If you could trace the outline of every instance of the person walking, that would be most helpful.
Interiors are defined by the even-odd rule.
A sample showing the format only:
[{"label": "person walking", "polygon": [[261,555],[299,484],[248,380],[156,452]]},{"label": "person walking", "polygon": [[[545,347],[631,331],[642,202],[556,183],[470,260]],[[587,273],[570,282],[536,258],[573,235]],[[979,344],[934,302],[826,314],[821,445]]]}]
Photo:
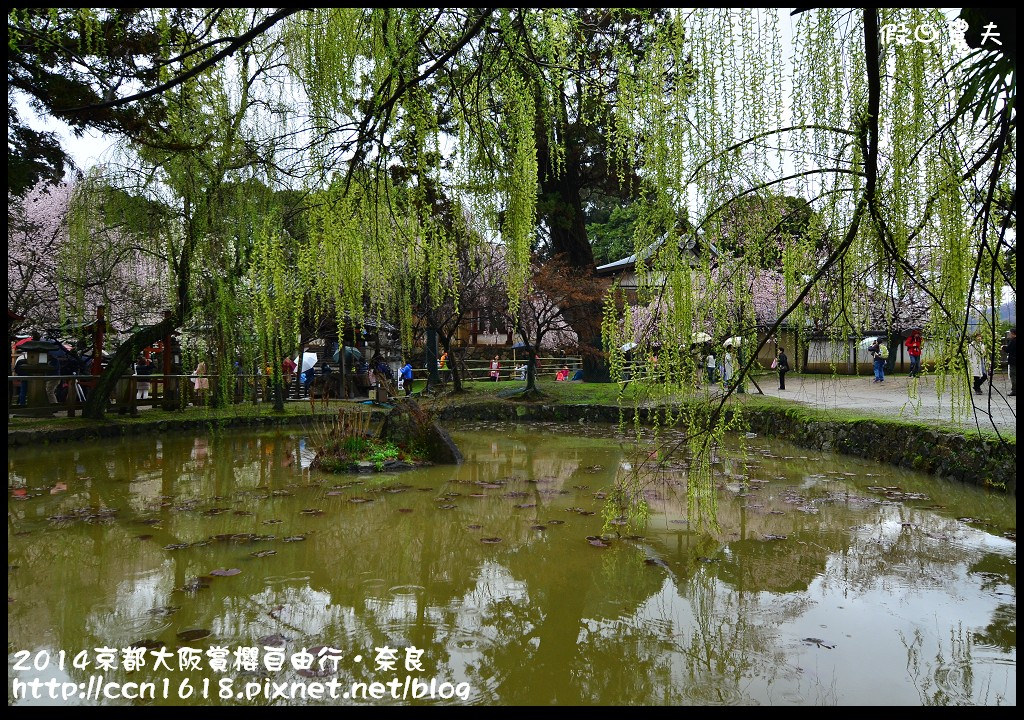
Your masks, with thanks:
[{"label": "person walking", "polygon": [[1007,357],[1008,374],[1010,382],[1010,389],[1009,396],[1015,396],[1016,392],[1016,328],[1014,327],[1008,331],[1008,336],[1004,343],[1002,348]]},{"label": "person walking", "polygon": [[400,370],[400,375],[402,379],[405,396],[409,397],[412,391],[413,375],[413,370],[411,364],[407,361]]},{"label": "person walking", "polygon": [[778,349],[778,354],[772,366],[778,371],[779,377],[779,390],[785,390],[785,374],[789,371],[790,367],[788,362],[788,358],[784,352],[784,348],[780,346]]},{"label": "person walking", "polygon": [[982,385],[988,377],[985,365],[985,350],[980,332],[972,337],[967,349],[968,363],[973,380],[973,389],[976,394],[982,394]]},{"label": "person walking", "polygon": [[492,379],[496,382],[500,379],[500,367],[499,356],[495,355],[493,359],[490,363],[490,370],[489,374]]},{"label": "person walking", "polygon": [[910,359],[910,366],[909,377],[918,377],[921,373],[920,367],[921,359],[922,338],[920,330],[914,328],[905,343]]},{"label": "person walking", "polygon": [[874,382],[879,383],[884,382],[884,373],[885,361],[888,356],[888,350],[883,338],[879,337],[867,348],[873,359]]}]

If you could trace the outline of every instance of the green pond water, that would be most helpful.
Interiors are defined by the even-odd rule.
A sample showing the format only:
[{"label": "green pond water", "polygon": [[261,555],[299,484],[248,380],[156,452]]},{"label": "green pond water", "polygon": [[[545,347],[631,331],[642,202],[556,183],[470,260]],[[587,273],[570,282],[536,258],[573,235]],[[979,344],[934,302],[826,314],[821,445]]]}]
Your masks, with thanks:
[{"label": "green pond water", "polygon": [[[648,494],[652,516],[634,535],[601,541],[603,494],[630,462],[630,439],[609,427],[475,423],[450,426],[466,463],[381,475],[330,475],[308,470],[313,454],[308,431],[223,431],[11,449],[8,461],[8,704],[333,704],[438,703],[473,704],[1016,705],[1016,498],[763,438],[731,437],[716,459],[719,532],[702,532],[688,524],[682,460]],[[131,683],[153,683],[152,695],[134,700]],[[125,649],[142,646],[143,668],[134,668]],[[115,650],[113,666],[98,668],[104,647]],[[332,680],[337,699],[314,693]],[[45,682],[64,698],[47,696]]]}]

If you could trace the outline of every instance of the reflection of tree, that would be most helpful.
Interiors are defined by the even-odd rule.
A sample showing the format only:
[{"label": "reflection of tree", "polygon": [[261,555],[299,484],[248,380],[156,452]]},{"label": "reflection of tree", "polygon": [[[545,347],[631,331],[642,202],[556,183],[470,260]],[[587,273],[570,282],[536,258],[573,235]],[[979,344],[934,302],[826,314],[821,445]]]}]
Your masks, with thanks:
[{"label": "reflection of tree", "polygon": [[992,620],[983,631],[974,633],[975,641],[982,644],[998,647],[1006,653],[1014,652],[1016,648],[1016,565],[1015,558],[993,553],[986,553],[982,558],[970,566],[969,572],[978,575],[982,578],[982,588],[995,593],[996,588],[1005,588],[1008,595],[1012,592],[1012,601],[1005,603],[1001,603],[994,609]]},{"label": "reflection of tree", "polygon": [[[624,456],[611,442],[553,434],[548,427],[455,433],[468,462],[384,478],[305,474],[298,468],[296,433],[224,433],[210,439],[208,460],[201,467],[193,460],[193,437],[142,438],[66,448],[13,463],[34,489],[68,481],[68,492],[9,504],[9,588],[9,647],[47,647],[72,651],[151,638],[176,646],[175,631],[201,626],[213,634],[192,646],[250,644],[264,635],[282,633],[291,653],[303,646],[327,645],[371,659],[376,646],[425,648],[423,677],[472,682],[478,702],[517,704],[657,703],[696,704],[757,701],[757,687],[778,688],[793,680],[792,649],[777,637],[780,624],[797,625],[812,605],[806,588],[866,596],[899,588],[942,588],[957,597],[979,587],[1016,593],[1013,553],[985,546],[994,540],[950,517],[807,476],[802,466],[790,481],[744,487],[740,463],[729,465],[720,496],[721,535],[712,537],[669,522],[687,516],[681,487],[666,486],[645,539],[618,539],[607,549],[590,547],[584,539],[601,521],[564,512],[569,504],[588,504],[588,493],[557,495],[574,484],[605,484]],[[995,610],[988,626],[954,628],[951,641],[928,632],[906,641],[916,684],[926,702],[999,701],[978,676],[964,677],[977,662],[979,644],[1015,651],[1015,605],[1010,598]],[[115,523],[50,525],[45,518],[60,509],[94,504],[123,509]],[[233,532],[274,534],[273,542],[219,542],[172,552],[162,546]],[[211,587],[192,594],[176,592],[186,580],[218,567],[239,567],[241,575],[210,580]],[[341,665],[359,680],[388,680],[369,660]],[[150,609],[170,605],[182,608],[168,618],[149,615]],[[541,532],[531,526],[556,517],[567,522]],[[249,552],[272,548],[278,555],[256,559]],[[358,479],[362,483],[330,496],[336,486]],[[302,508],[321,508],[323,517],[300,515]],[[305,534],[305,542],[282,543],[282,537]],[[230,511],[210,517],[202,511],[217,506]],[[492,546],[478,541],[488,535],[503,538]],[[767,472],[791,472],[778,461]],[[90,671],[73,673],[75,682],[86,681]],[[497,488],[479,487],[498,480],[508,483]],[[158,517],[156,527],[135,522]],[[374,502],[349,503],[356,495]],[[283,672],[274,681],[297,679]],[[505,497],[512,490],[531,495]]]}]

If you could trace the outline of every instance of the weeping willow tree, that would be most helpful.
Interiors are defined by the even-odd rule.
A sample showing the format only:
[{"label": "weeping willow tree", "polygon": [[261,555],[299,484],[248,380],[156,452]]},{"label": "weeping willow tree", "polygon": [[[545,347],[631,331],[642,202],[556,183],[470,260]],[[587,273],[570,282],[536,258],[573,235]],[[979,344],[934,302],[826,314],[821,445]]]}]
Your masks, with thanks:
[{"label": "weeping willow tree", "polygon": [[[209,370],[221,376],[214,404],[226,403],[234,385],[234,362],[249,373],[270,346],[280,355],[280,334],[270,343],[268,333],[285,333],[295,326],[286,310],[271,312],[282,305],[285,289],[292,299],[301,294],[280,277],[283,260],[273,250],[273,237],[287,234],[272,188],[279,168],[275,144],[283,131],[259,89],[280,51],[280,41],[270,36],[237,52],[231,63],[209,64],[216,52],[216,44],[202,44],[191,52],[180,52],[183,44],[197,42],[195,37],[179,37],[171,23],[169,11],[157,11],[155,22],[164,40],[155,61],[168,88],[161,95],[161,119],[142,136],[126,138],[119,158],[94,175],[90,193],[79,194],[85,203],[105,202],[108,206],[118,198],[145,199],[146,203],[126,203],[119,219],[132,228],[140,249],[163,264],[159,272],[167,285],[166,318],[142,328],[122,343],[87,401],[85,415],[101,418],[117,379],[124,374],[142,349],[182,327],[201,349]],[[226,36],[244,32],[252,19],[248,10],[229,10],[218,14],[217,31]],[[92,249],[88,224],[72,224],[70,256],[86,258]],[[277,227],[268,240],[267,221],[277,218]],[[201,358],[187,354],[182,361],[187,365]],[[160,212],[138,212],[139,208],[159,208]],[[266,320],[254,329],[251,318]]]},{"label": "weeping willow tree", "polygon": [[[749,372],[757,353],[785,321],[806,333],[811,326],[826,327],[836,349],[850,336],[883,325],[894,328],[893,309],[915,297],[928,299],[927,335],[936,348],[936,392],[949,397],[952,419],[962,419],[972,406],[964,348],[971,317],[980,317],[994,347],[999,287],[1016,283],[994,268],[1005,268],[1005,230],[991,218],[991,197],[1014,165],[1015,87],[1014,67],[990,52],[958,50],[940,11],[915,9],[857,10],[822,9],[797,15],[791,78],[785,75],[777,17],[772,13],[718,10],[674,14],[660,47],[629,78],[636,85],[619,111],[645,120],[634,132],[636,150],[659,193],[647,204],[634,236],[638,256],[656,246],[649,266],[639,266],[641,298],[654,302],[655,330],[636,338],[635,318],[606,313],[606,346],[614,368],[623,368],[622,346],[637,339],[636,355],[657,355],[658,375],[637,381],[642,398],[689,393],[691,402],[650,414],[656,425],[683,424],[687,429],[689,512],[693,521],[715,528],[711,457],[727,428],[742,420],[739,406],[725,413],[730,390],[692,394],[702,366],[689,341],[701,332],[716,340],[742,336],[739,377]],[[780,187],[812,203],[817,219],[808,233],[783,248],[774,297],[758,297],[766,288],[757,261],[785,218],[770,202],[746,229],[748,248],[742,256],[713,257],[710,242],[685,242],[725,237],[734,227],[722,222],[730,205],[750,195],[766,197]],[[677,448],[658,446],[617,488],[617,512],[642,517],[649,468]],[[687,95],[661,93],[665,64],[673,57],[690,57],[693,72]],[[893,28],[927,25],[943,31],[930,42],[886,42]],[[755,307],[774,304],[774,322],[759,328]],[[682,208],[693,220],[684,231],[676,220]]]},{"label": "weeping willow tree", "polygon": [[[619,374],[625,368],[621,347],[636,342],[633,354],[658,360],[647,378],[633,379],[642,400],[684,394],[691,400],[648,414],[657,427],[684,426],[691,518],[714,527],[713,454],[728,428],[743,418],[725,410],[729,393],[692,393],[701,369],[694,348],[701,338],[741,337],[738,376],[745,378],[764,344],[784,324],[824,328],[837,341],[881,321],[897,328],[896,309],[913,300],[928,307],[928,339],[936,350],[936,386],[958,418],[971,406],[964,343],[972,318],[981,318],[994,354],[999,290],[1016,282],[1007,270],[1008,230],[1015,201],[1015,69],[1004,54],[961,49],[939,11],[916,9],[800,11],[793,22],[792,71],[786,69],[779,13],[721,9],[578,12],[563,9],[333,8],[272,14],[258,9],[216,12],[216,37],[245,38],[225,65],[213,41],[178,45],[180,26],[164,22],[159,67],[167,78],[152,89],[167,117],[138,150],[147,183],[174,215],[150,235],[173,277],[173,324],[204,321],[222,374],[237,355],[278,359],[278,346],[294,335],[303,308],[359,319],[369,313],[398,319],[408,348],[414,299],[457,300],[459,234],[436,208],[441,196],[467,209],[475,237],[504,246],[509,303],[515,311],[539,233],[555,235],[582,218],[552,215],[550,193],[577,182],[582,171],[607,166],[638,195],[634,240],[641,297],[648,315],[606,304],[602,332],[609,365]],[[308,196],[301,235],[292,232],[251,184],[284,185]],[[615,514],[635,518],[642,514],[646,460],[617,488]],[[812,209],[807,231],[778,244],[791,210],[778,196],[796,197]],[[759,212],[743,214],[743,253],[715,251],[721,238],[737,232],[736,205],[751,198]],[[933,40],[900,42],[890,28],[938,27]],[[125,357],[167,329],[156,325],[130,341]],[[239,337],[245,318],[255,318],[259,332]],[[656,462],[677,450],[665,445],[649,456]]]}]

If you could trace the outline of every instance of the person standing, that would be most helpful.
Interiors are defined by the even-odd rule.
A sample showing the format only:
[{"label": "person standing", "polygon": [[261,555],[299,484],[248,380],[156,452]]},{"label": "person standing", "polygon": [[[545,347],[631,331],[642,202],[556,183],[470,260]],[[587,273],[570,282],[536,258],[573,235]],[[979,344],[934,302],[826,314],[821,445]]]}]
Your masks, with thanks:
[{"label": "person standing", "polygon": [[716,372],[717,366],[715,357],[713,351],[709,350],[705,360],[705,364],[707,376],[707,381],[709,386],[715,382],[716,378]]},{"label": "person standing", "polygon": [[874,382],[879,383],[884,382],[884,371],[885,361],[888,355],[887,347],[884,342],[883,338],[879,337],[869,346],[868,351],[873,358]]},{"label": "person standing", "polygon": [[785,390],[785,375],[790,369],[787,356],[784,351],[784,348],[780,346],[778,349],[778,353],[774,365],[779,374],[779,390]]},{"label": "person standing", "polygon": [[439,360],[439,367],[441,378],[442,384],[447,384],[448,380],[448,372],[447,368],[448,356],[448,351],[443,351],[441,356]]},{"label": "person standing", "polygon": [[153,363],[144,355],[140,355],[135,370],[136,375],[140,378],[137,383],[137,399],[147,399],[149,396],[151,385],[148,377],[153,373]]},{"label": "person standing", "polygon": [[726,349],[723,356],[721,366],[721,377],[723,388],[728,388],[728,382],[732,372],[732,366],[733,358],[732,360],[731,350]]},{"label": "person standing", "polygon": [[499,356],[495,355],[493,359],[490,363],[490,377],[496,382],[500,379],[500,367]]},{"label": "person standing", "polygon": [[405,396],[408,397],[411,395],[413,379],[413,370],[411,364],[407,361],[400,370],[400,375],[402,379]]},{"label": "person standing", "polygon": [[914,329],[908,338],[905,343],[910,359],[910,367],[909,376],[914,377],[919,376],[921,372],[920,368],[921,356],[922,338],[920,330]]},{"label": "person standing", "polygon": [[1009,396],[1015,396],[1016,392],[1016,328],[1014,327],[1009,330],[1007,338],[1003,345],[1003,350],[1007,356],[1008,374],[1010,382],[1010,389]]},{"label": "person standing", "polygon": [[207,367],[204,360],[200,360],[193,372],[194,382],[194,388],[199,397],[198,405],[205,405],[206,401],[206,393],[209,389],[209,380],[207,376]]},{"label": "person standing", "polygon": [[972,337],[967,349],[968,363],[973,381],[973,389],[976,394],[982,394],[982,385],[988,376],[986,370],[984,358],[985,354],[985,350],[980,333]]},{"label": "person standing", "polygon": [[290,385],[297,366],[295,362],[290,357],[286,355],[281,362],[283,376],[284,390],[285,398],[288,394]]},{"label": "person standing", "polygon": [[[28,363],[27,354],[23,353],[15,360],[14,369],[14,375],[24,377],[28,377],[27,367]],[[25,406],[27,403],[27,394],[29,381],[26,379],[18,381],[18,406]]]}]

